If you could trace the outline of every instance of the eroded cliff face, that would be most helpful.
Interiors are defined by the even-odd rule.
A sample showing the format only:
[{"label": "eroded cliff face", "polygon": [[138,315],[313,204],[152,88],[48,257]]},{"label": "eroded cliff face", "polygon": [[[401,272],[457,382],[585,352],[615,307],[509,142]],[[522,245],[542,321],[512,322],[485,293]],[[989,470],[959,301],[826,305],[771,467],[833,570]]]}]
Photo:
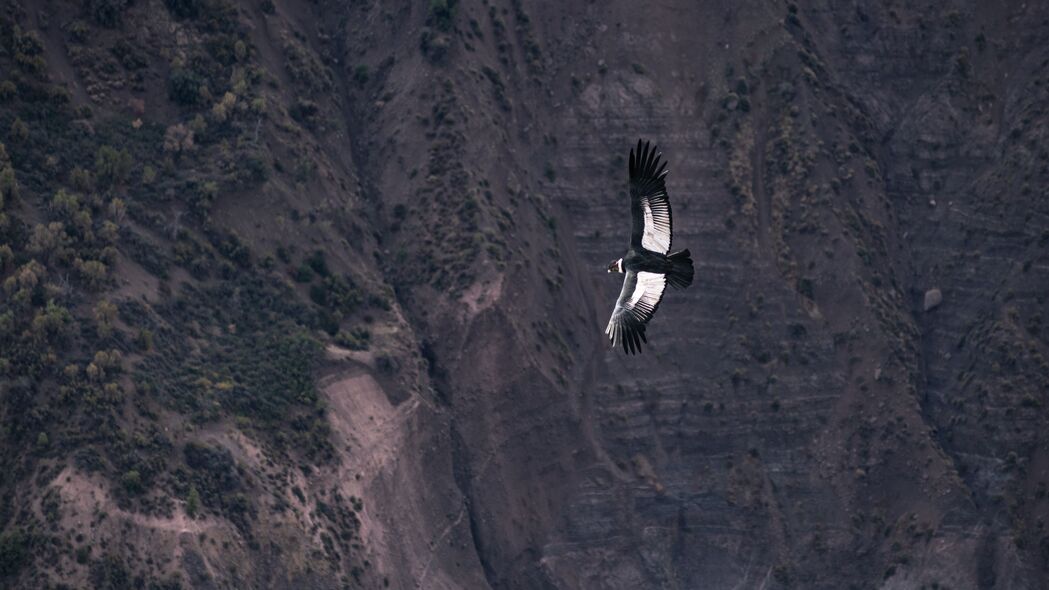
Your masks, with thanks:
[{"label": "eroded cliff face", "polygon": [[[61,450],[95,444],[100,468],[9,439],[16,482],[5,487],[4,527],[29,537],[28,567],[0,569],[16,585],[116,583],[136,576],[196,587],[591,588],[1041,588],[1048,578],[1046,399],[1049,372],[1042,321],[1049,284],[1046,124],[1049,84],[1049,11],[1037,3],[704,3],[638,6],[635,2],[457,1],[429,3],[248,3],[204,19],[209,2],[113,4],[120,17],[95,40],[78,32],[82,9],[59,3],[10,11],[22,31],[40,30],[45,71],[81,105],[165,139],[158,183],[113,183],[133,211],[113,261],[116,289],[66,297],[74,315],[105,297],[121,304],[114,346],[123,349],[135,401],[111,416],[125,442],[150,431],[152,447],[62,437]],[[669,292],[649,330],[650,344],[639,358],[608,350],[601,332],[621,284],[603,269],[626,248],[626,153],[639,137],[657,142],[669,161],[676,247],[690,247],[698,272],[690,290]],[[239,334],[259,334],[262,355],[300,348],[267,348],[269,323],[317,344],[316,402],[306,388],[279,407],[286,421],[254,415],[230,396],[274,404],[251,387],[255,366],[232,355]],[[29,158],[14,157],[25,190],[16,215],[46,221],[53,190]],[[160,352],[192,357],[195,381],[168,379],[172,363],[118,335],[146,327],[157,333]],[[117,41],[123,33],[168,75],[142,75]],[[221,311],[232,301],[247,300],[264,320],[195,308],[202,299]],[[268,175],[246,165],[246,185],[227,180],[243,166],[230,151],[270,163]],[[201,47],[230,52],[222,68],[196,56]],[[120,57],[112,68],[89,68],[94,49]],[[208,93],[183,80],[194,75],[213,80]],[[943,301],[925,310],[931,288]],[[34,418],[42,431],[59,418]],[[200,145],[184,145],[187,126]],[[205,494],[192,508],[189,488]]]},{"label": "eroded cliff face", "polygon": [[[508,19],[526,48],[536,43],[543,53],[535,64],[513,51],[498,64],[478,48],[501,37],[484,26],[448,56],[444,72],[496,69],[508,80],[492,92],[518,98],[531,78],[546,76],[545,92],[518,101],[496,128],[517,121],[519,137],[499,138],[552,167],[537,189],[559,208],[562,258],[574,248],[583,272],[568,275],[586,297],[591,326],[600,326],[619,286],[598,270],[624,246],[624,151],[637,137],[656,138],[669,158],[677,243],[697,253],[697,283],[686,293],[671,293],[652,327],[650,354],[633,360],[596,348],[581,351],[584,378],[566,388],[583,402],[554,410],[570,412],[568,441],[585,442],[569,480],[539,513],[557,523],[508,556],[504,521],[489,514],[471,528],[489,583],[496,586],[621,587],[875,586],[1041,587],[1044,574],[1045,473],[1041,464],[1045,347],[1039,329],[1046,282],[1042,150],[1046,26],[1043,8],[1020,4],[983,9],[962,5],[858,7],[846,4],[637,7],[612,4],[495,6],[496,19]],[[505,474],[464,488],[473,505],[514,504],[485,495],[514,477]],[[512,390],[488,375],[480,387],[490,401]],[[513,315],[545,316],[541,297]],[[924,294],[939,288],[945,302],[925,311]],[[510,447],[557,456],[525,439]],[[543,131],[543,150],[528,150],[527,138]],[[471,378],[471,366],[456,366],[451,380]],[[527,381],[532,393],[549,390],[543,382]],[[572,301],[571,292],[548,294],[553,300]],[[504,575],[524,562],[528,574]],[[544,411],[521,405],[520,417]],[[522,110],[537,121],[520,127]]]}]

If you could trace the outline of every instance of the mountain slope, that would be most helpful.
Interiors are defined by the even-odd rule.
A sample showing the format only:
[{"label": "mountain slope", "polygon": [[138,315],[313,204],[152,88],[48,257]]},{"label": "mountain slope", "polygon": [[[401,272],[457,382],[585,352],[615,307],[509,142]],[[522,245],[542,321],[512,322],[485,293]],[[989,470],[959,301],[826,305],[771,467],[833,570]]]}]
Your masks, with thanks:
[{"label": "mountain slope", "polygon": [[[0,81],[2,322],[3,501],[0,505],[0,575],[10,587],[371,588],[1044,587],[1048,467],[1043,447],[1048,369],[1042,319],[1049,274],[1045,187],[1046,11],[1037,4],[702,3],[697,5],[459,0],[412,3],[187,0],[6,3],[0,28]],[[691,249],[697,264],[694,286],[668,295],[649,331],[651,346],[637,359],[608,350],[601,332],[620,284],[603,270],[627,242],[626,152],[639,136],[657,142],[669,161],[676,244]]]}]

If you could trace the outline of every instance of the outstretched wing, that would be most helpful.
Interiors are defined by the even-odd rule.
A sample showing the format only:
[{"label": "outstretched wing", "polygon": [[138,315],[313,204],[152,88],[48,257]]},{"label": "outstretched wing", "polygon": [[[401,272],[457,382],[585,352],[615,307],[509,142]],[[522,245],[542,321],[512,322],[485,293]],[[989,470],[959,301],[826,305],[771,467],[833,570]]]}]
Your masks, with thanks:
[{"label": "outstretched wing", "polygon": [[671,209],[665,183],[666,174],[665,163],[660,161],[660,156],[648,142],[643,143],[639,140],[636,150],[631,150],[629,162],[632,227],[631,246],[636,249],[643,248],[666,255],[670,250],[672,242],[672,220]]},{"label": "outstretched wing", "polygon": [[621,345],[625,351],[632,354],[641,351],[641,342],[647,342],[645,335],[646,324],[654,314],[663,296],[666,284],[666,276],[661,273],[627,271],[625,275],[623,287],[605,332],[608,336],[613,346]]}]

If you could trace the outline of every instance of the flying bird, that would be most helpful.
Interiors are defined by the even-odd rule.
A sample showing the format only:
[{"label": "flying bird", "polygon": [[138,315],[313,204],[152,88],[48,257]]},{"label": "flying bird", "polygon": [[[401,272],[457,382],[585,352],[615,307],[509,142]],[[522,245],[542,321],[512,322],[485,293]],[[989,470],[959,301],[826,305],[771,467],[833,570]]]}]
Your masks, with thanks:
[{"label": "flying bird", "polygon": [[667,171],[659,153],[649,143],[639,140],[636,150],[631,150],[629,159],[630,195],[632,230],[629,248],[624,256],[609,264],[608,272],[625,273],[623,286],[605,332],[614,347],[622,345],[624,351],[631,354],[641,352],[641,342],[647,342],[645,332],[647,323],[653,316],[662,300],[666,284],[682,290],[692,283],[694,270],[688,249],[669,254],[672,244],[672,215],[665,182]]}]

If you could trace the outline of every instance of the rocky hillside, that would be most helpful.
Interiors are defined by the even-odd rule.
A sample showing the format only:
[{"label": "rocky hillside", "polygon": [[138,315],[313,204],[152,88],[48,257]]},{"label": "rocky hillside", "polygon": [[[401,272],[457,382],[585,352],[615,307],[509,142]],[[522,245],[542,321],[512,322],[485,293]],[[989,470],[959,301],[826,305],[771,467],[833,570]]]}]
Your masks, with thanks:
[{"label": "rocky hillside", "polygon": [[[1049,6],[1036,2],[728,2],[662,3],[508,0],[406,2],[254,0],[4,0],[0,15],[0,470],[0,586],[15,588],[1049,588],[1049,350],[1043,318],[1049,309]],[[640,358],[609,351],[601,333],[620,284],[603,269],[627,245],[626,155],[638,137],[655,140],[669,160],[676,246],[691,248],[698,272],[692,289],[669,294],[649,329],[650,345]]]}]

